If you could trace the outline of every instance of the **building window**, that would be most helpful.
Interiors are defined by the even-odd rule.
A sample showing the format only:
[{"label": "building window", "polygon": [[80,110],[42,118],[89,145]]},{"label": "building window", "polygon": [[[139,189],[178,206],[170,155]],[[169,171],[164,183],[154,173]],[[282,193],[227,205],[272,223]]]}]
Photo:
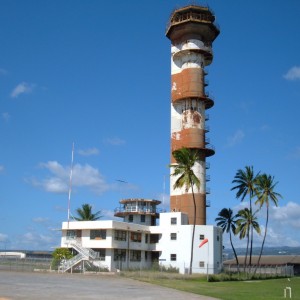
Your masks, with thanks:
[{"label": "building window", "polygon": [[171,225],[176,225],[177,223],[177,218],[175,217],[173,218],[171,218]]},{"label": "building window", "polygon": [[138,232],[131,232],[131,241],[133,242],[137,242],[141,243],[142,238],[142,234]]},{"label": "building window", "polygon": [[114,249],[114,261],[126,261],[126,250],[124,249]]},{"label": "building window", "polygon": [[106,239],[106,230],[104,229],[100,229],[102,230],[90,230],[90,239],[93,240],[99,240]]},{"label": "building window", "polygon": [[67,236],[66,234],[67,239],[75,239],[76,237],[76,231],[74,230],[67,230]]},{"label": "building window", "polygon": [[141,251],[139,250],[130,250],[130,261],[141,261]]},{"label": "building window", "polygon": [[177,233],[171,233],[170,236],[171,240],[177,240]]},{"label": "building window", "polygon": [[200,261],[199,263],[199,267],[202,268],[206,267],[205,266],[205,265],[204,261]]},{"label": "building window", "polygon": [[151,244],[156,243],[158,243],[160,238],[160,235],[158,234],[151,234],[150,237],[150,242]]},{"label": "building window", "polygon": [[147,234],[145,234],[145,243],[148,243],[149,235]]},{"label": "building window", "polygon": [[149,259],[148,258],[148,253],[149,252],[145,251],[145,260]]},{"label": "building window", "polygon": [[126,231],[120,230],[115,230],[114,233],[114,239],[117,240],[121,241],[125,241],[127,240],[126,235],[127,237]]},{"label": "building window", "polygon": [[201,234],[200,234],[199,238],[200,240],[204,240],[205,239],[205,235]]},{"label": "building window", "polygon": [[106,249],[93,249],[97,254],[97,259],[102,260],[100,261],[105,261],[106,253]]},{"label": "building window", "polygon": [[141,222],[144,223],[145,223],[145,215],[141,215],[140,218],[141,216]]},{"label": "building window", "polygon": [[171,262],[172,261],[176,261],[177,259],[177,254],[171,254],[170,257]]},{"label": "building window", "polygon": [[133,215],[129,215],[128,222],[133,222]]},{"label": "building window", "polygon": [[217,240],[218,242],[220,238],[218,237],[220,236],[217,236]]}]

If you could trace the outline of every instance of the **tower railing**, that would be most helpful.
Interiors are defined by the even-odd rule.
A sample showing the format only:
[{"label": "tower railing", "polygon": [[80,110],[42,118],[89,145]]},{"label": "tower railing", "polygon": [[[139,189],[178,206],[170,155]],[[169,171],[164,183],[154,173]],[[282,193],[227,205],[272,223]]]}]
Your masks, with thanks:
[{"label": "tower railing", "polygon": [[114,211],[116,213],[126,213],[126,212],[130,213],[132,212],[143,213],[147,214],[148,213],[157,213],[164,212],[164,210],[159,208],[149,208],[131,207],[118,207],[120,208],[115,208]]}]

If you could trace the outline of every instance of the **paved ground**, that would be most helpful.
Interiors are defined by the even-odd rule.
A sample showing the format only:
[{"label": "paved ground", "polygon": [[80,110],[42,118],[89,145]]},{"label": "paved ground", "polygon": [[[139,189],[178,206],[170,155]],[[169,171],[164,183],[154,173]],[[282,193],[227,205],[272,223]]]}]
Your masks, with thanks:
[{"label": "paved ground", "polygon": [[0,271],[0,300],[15,300],[19,299],[26,300],[44,300],[90,299],[153,299],[159,300],[162,299],[192,299],[213,300],[214,298],[192,294],[141,282],[113,275],[93,275],[71,274],[36,273]]}]

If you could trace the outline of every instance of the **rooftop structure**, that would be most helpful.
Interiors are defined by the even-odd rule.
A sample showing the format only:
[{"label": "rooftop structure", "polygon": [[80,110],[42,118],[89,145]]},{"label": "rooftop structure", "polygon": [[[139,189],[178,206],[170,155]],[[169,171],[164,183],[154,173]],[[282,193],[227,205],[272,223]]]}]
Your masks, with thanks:
[{"label": "rooftop structure", "polygon": [[122,217],[125,222],[147,225],[152,225],[152,226],[156,224],[156,219],[159,218],[159,213],[162,210],[158,210],[156,206],[162,201],[150,199],[133,198],[120,200],[120,204],[123,205],[115,209],[115,217]]}]

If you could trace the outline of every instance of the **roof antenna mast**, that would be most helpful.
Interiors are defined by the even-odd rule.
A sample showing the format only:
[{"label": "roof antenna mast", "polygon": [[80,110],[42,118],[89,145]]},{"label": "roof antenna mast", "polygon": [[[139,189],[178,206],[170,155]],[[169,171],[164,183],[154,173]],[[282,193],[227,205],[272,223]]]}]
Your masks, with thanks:
[{"label": "roof antenna mast", "polygon": [[71,199],[72,183],[73,166],[74,156],[74,143],[73,141],[72,148],[72,152],[71,165],[70,172],[69,185],[68,202],[68,227],[69,229],[70,215],[70,203]]}]

